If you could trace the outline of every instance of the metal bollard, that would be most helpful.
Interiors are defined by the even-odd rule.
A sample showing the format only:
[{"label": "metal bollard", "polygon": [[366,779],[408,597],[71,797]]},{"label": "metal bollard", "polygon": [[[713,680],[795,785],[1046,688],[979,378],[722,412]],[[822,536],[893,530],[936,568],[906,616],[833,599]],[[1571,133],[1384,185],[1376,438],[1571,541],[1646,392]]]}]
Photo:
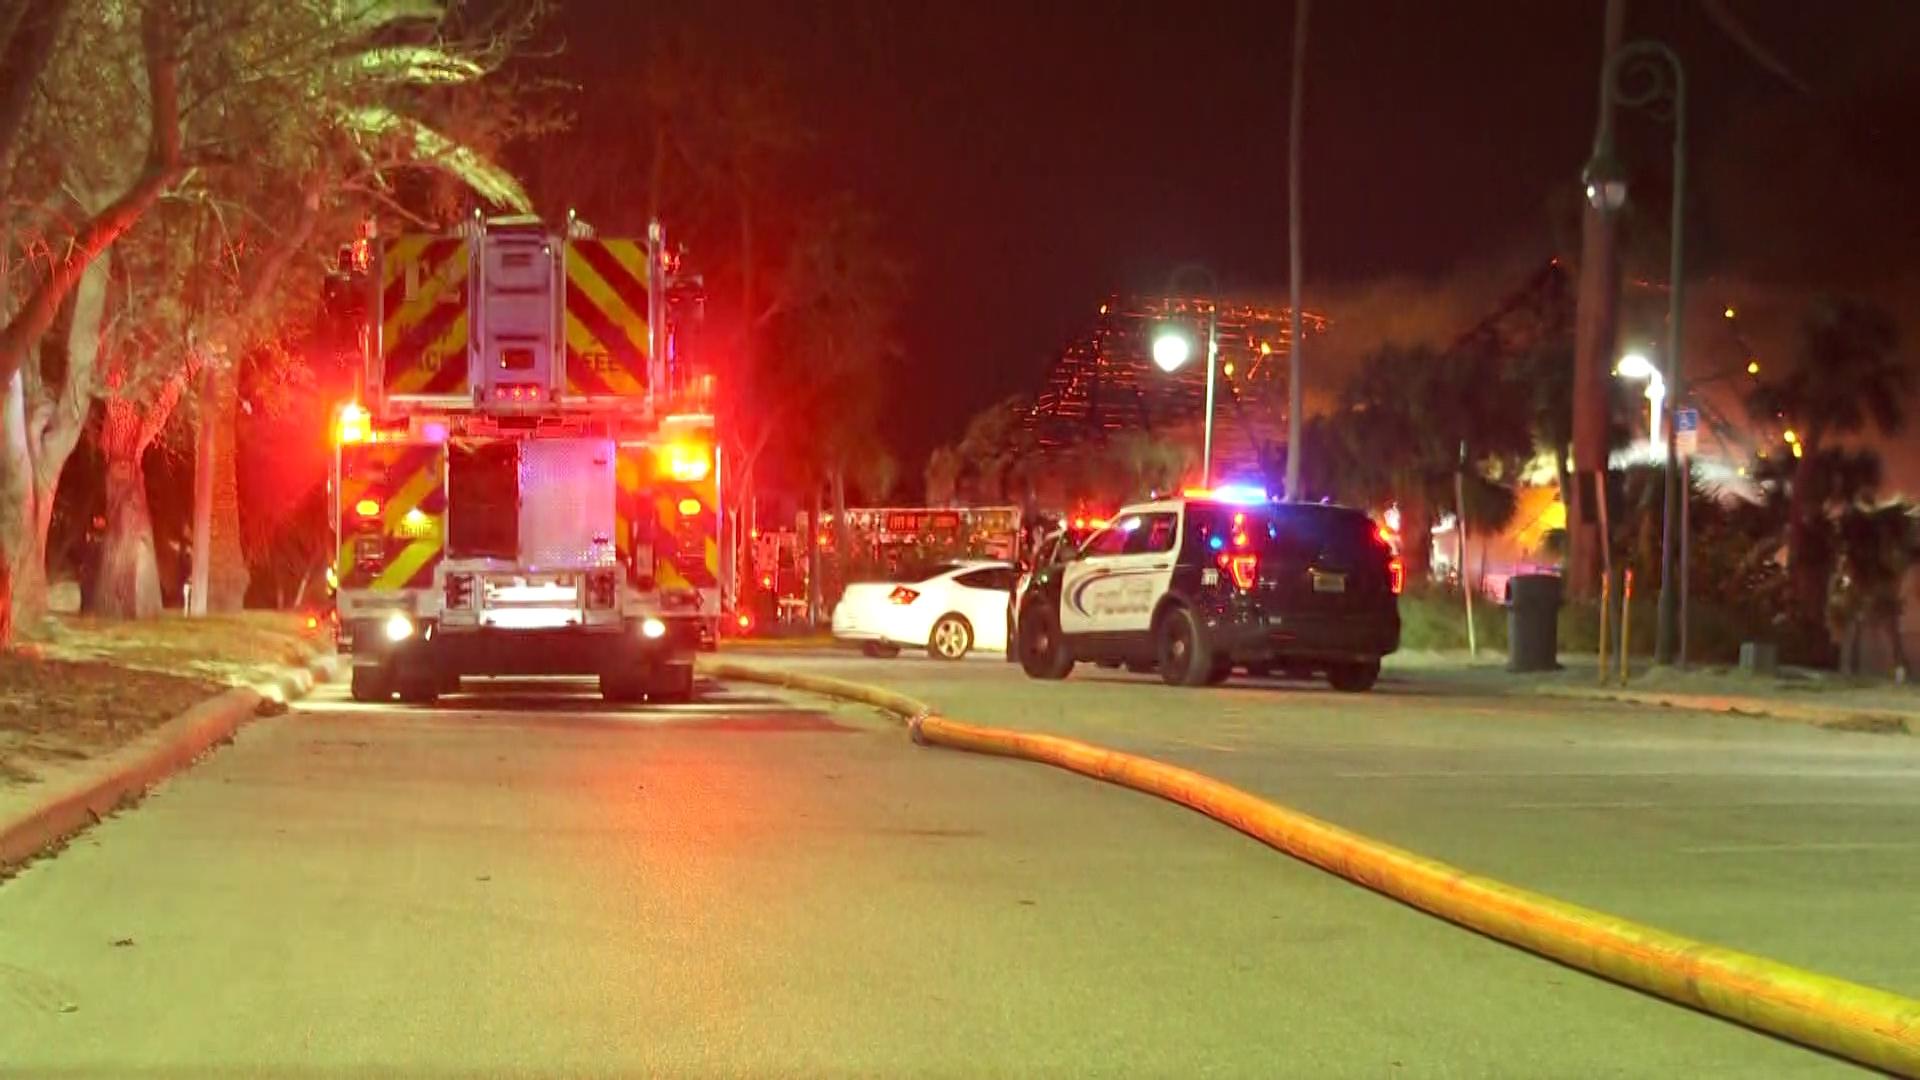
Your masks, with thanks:
[{"label": "metal bollard", "polygon": [[1600,593],[1598,655],[1598,679],[1603,686],[1607,680],[1609,669],[1610,589],[1611,575],[1603,570]]},{"label": "metal bollard", "polygon": [[1631,567],[1624,570],[1622,599],[1621,642],[1619,654],[1619,683],[1623,686],[1627,684],[1629,671],[1630,618],[1633,578]]}]

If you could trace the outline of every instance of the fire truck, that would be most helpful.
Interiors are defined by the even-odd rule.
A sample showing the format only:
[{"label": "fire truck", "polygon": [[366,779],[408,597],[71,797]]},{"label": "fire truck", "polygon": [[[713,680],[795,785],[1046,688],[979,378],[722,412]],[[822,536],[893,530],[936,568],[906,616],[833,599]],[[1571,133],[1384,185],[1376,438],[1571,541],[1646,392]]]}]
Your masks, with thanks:
[{"label": "fire truck", "polygon": [[595,675],[607,700],[684,701],[693,695],[693,654],[715,642],[722,613],[720,459],[710,402],[713,379],[676,348],[676,330],[696,317],[698,280],[681,276],[656,223],[644,239],[602,238],[571,217],[560,229],[526,218],[473,220],[453,235],[401,235],[367,241],[365,364],[358,394],[338,411],[330,486],[337,558],[331,570],[339,648],[351,657],[355,700],[427,703],[458,688],[462,676]]}]

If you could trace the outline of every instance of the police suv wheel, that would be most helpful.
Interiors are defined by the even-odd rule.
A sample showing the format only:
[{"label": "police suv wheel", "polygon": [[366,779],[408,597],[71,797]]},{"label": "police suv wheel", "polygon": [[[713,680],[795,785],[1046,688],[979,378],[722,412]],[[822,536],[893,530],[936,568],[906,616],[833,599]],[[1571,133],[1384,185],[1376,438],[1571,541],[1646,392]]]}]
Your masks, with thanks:
[{"label": "police suv wheel", "polygon": [[1176,607],[1167,611],[1158,625],[1157,641],[1161,677],[1170,685],[1194,687],[1206,685],[1214,668],[1212,650],[1195,615],[1188,608]]},{"label": "police suv wheel", "polygon": [[973,634],[965,619],[957,615],[949,614],[941,618],[934,626],[930,634],[927,648],[930,656],[935,659],[954,661],[962,660],[971,649]]},{"label": "police suv wheel", "polygon": [[1342,662],[1328,665],[1327,674],[1330,685],[1337,691],[1353,693],[1368,691],[1376,684],[1380,671],[1380,660],[1376,658],[1368,661]]},{"label": "police suv wheel", "polygon": [[1019,621],[1019,653],[1023,670],[1032,678],[1052,680],[1064,679],[1071,671],[1074,662],[1062,638],[1057,615],[1046,605],[1036,603],[1025,611]]}]

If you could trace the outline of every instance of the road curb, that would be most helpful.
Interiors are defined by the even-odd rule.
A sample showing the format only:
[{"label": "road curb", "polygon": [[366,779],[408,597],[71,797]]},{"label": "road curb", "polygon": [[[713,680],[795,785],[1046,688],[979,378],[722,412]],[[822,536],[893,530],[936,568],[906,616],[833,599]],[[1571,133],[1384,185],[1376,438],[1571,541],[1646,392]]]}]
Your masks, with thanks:
[{"label": "road curb", "polygon": [[702,665],[707,674],[788,687],[870,704],[903,717],[915,742],[1048,764],[1185,805],[1293,857],[1463,927],[1626,986],[1896,1075],[1920,1077],[1920,1001],[1669,933],[1496,881],[1374,840],[1276,804],[1199,773],[1155,760],[1067,738],[956,722],[936,715],[928,705],[905,695],[840,679],[717,661]]},{"label": "road curb", "polygon": [[1854,707],[1740,695],[1665,691],[1652,689],[1598,687],[1542,686],[1531,692],[1546,697],[1619,702],[1726,715],[1763,717],[1789,721],[1828,730],[1913,735],[1920,716],[1883,707]]},{"label": "road curb", "polygon": [[255,714],[263,696],[250,688],[230,689],[192,707],[135,742],[91,763],[88,776],[51,791],[39,804],[0,824],[0,867],[10,868],[34,857],[103,818],[129,798],[135,797],[193,762],[214,745],[228,739]]},{"label": "road curb", "polygon": [[316,684],[337,680],[342,665],[337,655],[315,657],[303,668],[283,668],[261,686],[230,689],[191,707],[138,740],[90,763],[89,776],[50,790],[39,803],[0,823],[0,869],[11,869],[84,830],[122,804],[187,767],[213,747],[231,738],[239,728],[257,716],[264,701],[288,702],[307,695]]}]

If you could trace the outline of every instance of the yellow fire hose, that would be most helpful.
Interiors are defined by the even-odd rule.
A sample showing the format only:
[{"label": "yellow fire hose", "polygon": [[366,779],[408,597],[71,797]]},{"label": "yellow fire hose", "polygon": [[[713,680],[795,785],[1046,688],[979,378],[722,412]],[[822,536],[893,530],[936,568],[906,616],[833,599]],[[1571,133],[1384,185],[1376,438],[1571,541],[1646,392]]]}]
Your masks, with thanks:
[{"label": "yellow fire hose", "polygon": [[1464,927],[1627,986],[1897,1075],[1920,1077],[1920,1001],[1793,967],[1767,959],[1675,935],[1509,885],[1365,837],[1275,804],[1192,770],[1062,737],[966,724],[934,715],[926,705],[904,695],[839,679],[756,668],[722,661],[704,667],[712,675],[781,685],[870,704],[905,717],[917,743],[1041,762],[1164,798],[1203,813],[1298,859]]}]

